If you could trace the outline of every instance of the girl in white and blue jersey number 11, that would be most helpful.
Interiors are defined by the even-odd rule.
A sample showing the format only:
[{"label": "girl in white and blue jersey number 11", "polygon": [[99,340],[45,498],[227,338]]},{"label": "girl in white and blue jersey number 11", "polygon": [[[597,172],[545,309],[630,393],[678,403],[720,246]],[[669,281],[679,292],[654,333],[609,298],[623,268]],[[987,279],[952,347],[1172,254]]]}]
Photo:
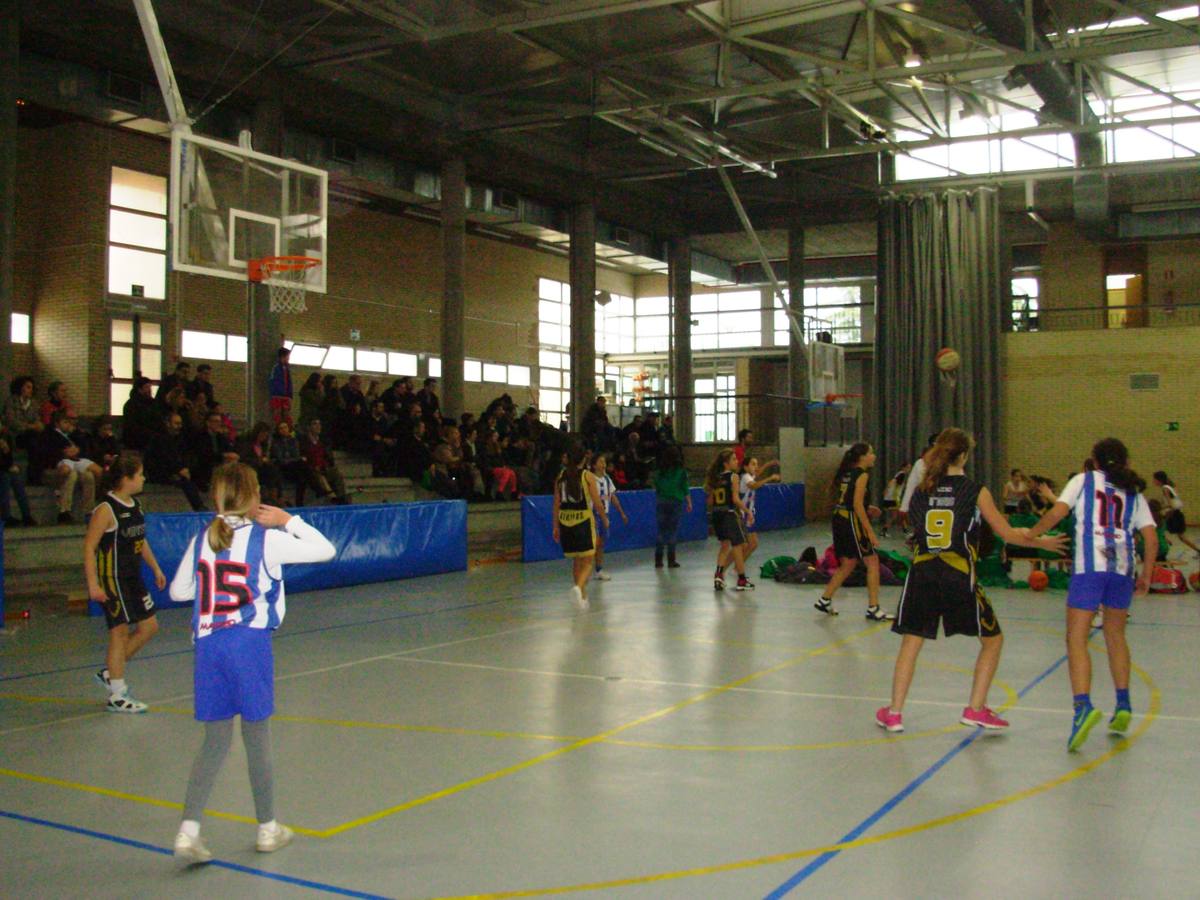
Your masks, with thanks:
[{"label": "girl in white and blue jersey number 11", "polygon": [[288,845],[294,833],[275,821],[269,719],[274,710],[274,673],[271,637],[286,615],[282,565],[323,562],[335,556],[335,547],[314,527],[281,509],[261,504],[257,477],[253,469],[237,462],[219,467],[213,474],[211,493],[217,514],[209,525],[191,540],[169,589],[174,601],[193,603],[195,719],[205,723],[205,740],[193,764],[186,793],[183,820],[174,844],[174,856],[189,863],[208,863],[213,857],[199,837],[200,820],[217,775],[232,743],[234,716],[240,716],[258,827],[256,850],[267,853]]},{"label": "girl in white and blue jersey number 11", "polygon": [[[1075,516],[1075,554],[1067,601],[1067,630],[1068,662],[1075,710],[1067,750],[1078,750],[1102,716],[1090,703],[1091,661],[1087,644],[1093,613],[1104,606],[1103,630],[1116,697],[1115,711],[1108,725],[1112,732],[1125,733],[1131,718],[1129,691],[1131,660],[1124,629],[1133,595],[1145,595],[1157,555],[1157,531],[1147,502],[1140,493],[1143,483],[1128,465],[1128,451],[1121,441],[1109,437],[1097,443],[1092,451],[1093,470],[1074,475],[1055,504],[1028,533],[1041,535],[1073,511]],[[1144,542],[1143,572],[1138,577],[1134,535],[1140,532]]]}]

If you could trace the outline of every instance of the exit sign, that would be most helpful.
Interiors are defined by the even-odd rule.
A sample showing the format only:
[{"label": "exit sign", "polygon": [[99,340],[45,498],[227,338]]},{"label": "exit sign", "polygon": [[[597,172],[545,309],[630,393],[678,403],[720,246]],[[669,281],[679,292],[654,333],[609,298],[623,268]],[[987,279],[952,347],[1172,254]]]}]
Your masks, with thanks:
[{"label": "exit sign", "polygon": [[1176,432],[1180,431],[1180,422],[1176,421],[1169,421],[1167,424],[1167,432]]}]

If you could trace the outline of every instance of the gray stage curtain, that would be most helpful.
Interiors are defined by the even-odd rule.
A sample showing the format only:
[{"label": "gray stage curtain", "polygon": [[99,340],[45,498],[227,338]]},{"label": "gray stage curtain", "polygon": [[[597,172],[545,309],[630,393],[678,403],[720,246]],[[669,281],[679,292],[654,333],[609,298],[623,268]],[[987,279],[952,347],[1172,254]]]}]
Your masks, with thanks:
[{"label": "gray stage curtain", "polygon": [[[879,478],[873,479],[879,488],[905,462],[915,458],[927,436],[953,424],[976,436],[977,448],[967,473],[992,488],[1000,481],[1002,374],[999,343],[1004,313],[1000,259],[998,198],[994,190],[984,188],[970,192],[957,191],[890,198],[881,203],[878,234],[877,324],[875,350],[875,392]],[[963,360],[953,387],[939,376],[933,359],[942,347],[956,348]]]}]

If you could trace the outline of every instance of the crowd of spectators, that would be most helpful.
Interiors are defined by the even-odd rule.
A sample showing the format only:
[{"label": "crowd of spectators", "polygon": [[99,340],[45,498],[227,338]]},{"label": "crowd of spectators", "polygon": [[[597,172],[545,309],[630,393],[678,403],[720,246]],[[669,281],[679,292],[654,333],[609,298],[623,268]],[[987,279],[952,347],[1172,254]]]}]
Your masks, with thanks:
[{"label": "crowd of spectators", "polygon": [[[194,510],[205,509],[205,495],[215,467],[238,460],[257,470],[264,501],[281,505],[290,486],[295,506],[317,498],[334,503],[349,503],[345,481],[336,464],[333,451],[347,451],[370,459],[375,477],[405,477],[444,497],[483,502],[551,491],[567,441],[566,431],[543,423],[535,406],[519,409],[509,393],[497,397],[478,414],[465,413],[457,420],[442,416],[435,378],[426,378],[419,389],[405,376],[385,387],[351,373],[342,384],[335,373],[312,372],[298,390],[298,407],[293,411],[289,353],[282,349],[270,381],[272,424],[257,422],[240,436],[214,394],[210,366],[179,362],[157,387],[148,378],[136,377],[124,406],[119,438],[112,419],[103,416],[87,429],[81,428],[66,384],[51,381],[40,401],[32,377],[13,379],[0,430],[0,512],[7,525],[34,524],[25,491],[25,483],[50,485],[57,490],[59,523],[72,522],[76,490],[84,516],[91,510],[101,474],[123,448],[143,453],[147,482],[177,487]],[[587,448],[610,458],[609,471],[619,490],[647,487],[663,448],[674,443],[670,419],[649,411],[620,428],[610,422],[604,396],[598,398],[582,419],[581,430]],[[16,498],[21,518],[11,515],[11,499]]]}]

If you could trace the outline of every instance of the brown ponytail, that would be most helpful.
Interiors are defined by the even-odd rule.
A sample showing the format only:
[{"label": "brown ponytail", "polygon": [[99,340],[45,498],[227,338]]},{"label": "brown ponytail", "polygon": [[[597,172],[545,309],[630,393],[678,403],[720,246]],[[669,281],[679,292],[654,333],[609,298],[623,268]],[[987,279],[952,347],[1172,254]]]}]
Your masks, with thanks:
[{"label": "brown ponytail", "polygon": [[719,485],[719,480],[721,475],[724,471],[728,461],[734,454],[733,449],[724,449],[719,452],[716,457],[707,470],[705,484],[706,488],[710,490],[717,488]]},{"label": "brown ponytail", "polygon": [[973,449],[975,442],[971,435],[959,428],[952,427],[944,430],[940,433],[928,455],[924,477],[919,487],[922,492],[929,494],[934,490],[950,465],[961,456]]},{"label": "brown ponytail", "polygon": [[218,553],[231,548],[234,530],[225,519],[225,515],[244,516],[259,502],[259,485],[256,471],[241,463],[229,463],[215,468],[212,480],[211,495],[217,513],[207,530],[207,540],[212,550]]},{"label": "brown ponytail", "polygon": [[[1139,493],[1144,487],[1144,483],[1134,471],[1128,467],[1128,450],[1121,440],[1114,438],[1107,438],[1095,443],[1092,452],[1092,457],[1098,468],[1104,472],[1106,479],[1119,488],[1130,492]],[[1164,476],[1159,480],[1165,484],[1171,484],[1164,472],[1155,472],[1153,477]]]},{"label": "brown ponytail", "polygon": [[104,494],[116,490],[124,479],[133,479],[143,466],[142,456],[135,451],[123,450],[104,472],[101,479],[100,492]]}]

